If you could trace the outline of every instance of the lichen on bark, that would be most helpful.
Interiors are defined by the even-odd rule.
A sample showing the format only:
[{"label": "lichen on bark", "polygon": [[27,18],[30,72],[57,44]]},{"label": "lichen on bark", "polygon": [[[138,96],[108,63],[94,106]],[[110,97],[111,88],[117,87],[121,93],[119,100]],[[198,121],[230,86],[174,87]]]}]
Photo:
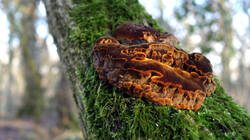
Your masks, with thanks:
[{"label": "lichen on bark", "polygon": [[[139,4],[137,0],[74,0],[72,8],[67,9],[65,12],[70,12],[69,24],[63,24],[66,25],[64,31],[69,31],[58,35],[56,33],[61,31],[55,27],[62,26],[59,21],[58,24],[53,23],[53,18],[49,16],[50,29],[56,41],[61,59],[66,65],[69,77],[73,84],[74,97],[80,111],[80,117],[85,138],[92,139],[237,139],[250,139],[250,117],[244,109],[232,101],[232,98],[227,95],[216,79],[217,87],[214,94],[206,98],[202,107],[197,112],[186,110],[178,110],[171,106],[160,106],[143,99],[129,97],[99,78],[97,73],[93,67],[91,56],[94,42],[100,37],[106,35],[110,35],[113,30],[122,22],[129,22],[151,26],[155,29],[162,30],[155,20],[152,19]],[[53,3],[52,1],[44,0],[46,5],[48,15],[53,12],[56,8],[49,8],[49,3]],[[59,3],[60,0],[54,0]],[[60,16],[58,16],[58,20],[60,21]],[[57,16],[57,12],[53,13]]]}]

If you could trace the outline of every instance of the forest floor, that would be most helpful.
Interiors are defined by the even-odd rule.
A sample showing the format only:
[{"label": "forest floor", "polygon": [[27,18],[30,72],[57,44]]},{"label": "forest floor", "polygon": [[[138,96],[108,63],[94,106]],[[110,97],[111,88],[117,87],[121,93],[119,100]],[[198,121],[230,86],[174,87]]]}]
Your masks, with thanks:
[{"label": "forest floor", "polygon": [[58,128],[49,128],[49,129],[45,126],[35,124],[34,122],[27,120],[12,120],[0,119],[0,140],[80,140],[82,139],[82,135],[80,131],[80,130],[73,131],[69,130],[62,130]]}]

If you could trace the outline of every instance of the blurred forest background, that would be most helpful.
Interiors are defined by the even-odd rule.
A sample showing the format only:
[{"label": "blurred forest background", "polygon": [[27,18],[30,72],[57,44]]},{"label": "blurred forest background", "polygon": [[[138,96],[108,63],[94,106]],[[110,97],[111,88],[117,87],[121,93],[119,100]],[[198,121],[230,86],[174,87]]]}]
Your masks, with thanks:
[{"label": "blurred forest background", "polygon": [[[0,140],[7,135],[14,139],[16,134],[25,138],[55,138],[62,139],[71,135],[77,138],[81,137],[78,121],[77,110],[74,103],[70,83],[67,79],[64,66],[60,62],[56,51],[56,47],[50,34],[46,20],[46,12],[43,3],[39,0],[0,0],[0,81]],[[250,55],[250,0],[186,0],[182,1],[164,0],[138,0],[145,8],[168,32],[172,33],[179,39],[181,48],[189,52],[200,52],[206,55],[210,60],[212,64],[217,78],[220,79],[228,94],[231,95],[236,102],[245,107],[248,112],[250,112],[250,105],[248,102],[250,99],[250,59],[248,58]]]}]

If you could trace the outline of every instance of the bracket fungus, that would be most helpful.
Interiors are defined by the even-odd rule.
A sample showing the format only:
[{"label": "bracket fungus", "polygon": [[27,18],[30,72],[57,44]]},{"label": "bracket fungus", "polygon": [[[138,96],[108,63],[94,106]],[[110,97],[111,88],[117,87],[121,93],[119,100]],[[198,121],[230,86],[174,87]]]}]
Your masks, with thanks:
[{"label": "bracket fungus", "polygon": [[210,95],[214,92],[216,85],[214,81],[214,77],[212,71],[212,66],[210,62],[206,57],[199,53],[188,54],[183,49],[176,48],[178,41],[173,35],[166,32],[163,33],[146,26],[129,23],[124,23],[119,25],[113,33],[113,37],[109,36],[99,38],[95,44],[92,54],[93,62],[94,66],[98,72],[100,78],[108,81],[109,83],[127,93],[128,95],[139,98],[144,97],[152,101],[161,105],[174,105],[176,108],[181,109],[198,110],[201,106],[206,96]]}]

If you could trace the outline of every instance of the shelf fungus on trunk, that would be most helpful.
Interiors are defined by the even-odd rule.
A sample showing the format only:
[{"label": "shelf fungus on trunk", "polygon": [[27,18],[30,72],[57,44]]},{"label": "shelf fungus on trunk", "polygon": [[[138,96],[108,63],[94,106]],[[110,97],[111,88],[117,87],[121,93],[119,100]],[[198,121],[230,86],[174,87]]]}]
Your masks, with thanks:
[{"label": "shelf fungus on trunk", "polygon": [[213,78],[212,67],[210,62],[206,57],[199,53],[195,53],[189,54],[181,49],[176,48],[178,41],[173,35],[166,32],[162,33],[146,26],[129,23],[123,23],[117,27],[117,28],[113,33],[113,37],[102,37],[98,39],[94,46],[94,49],[92,53],[93,63],[101,78],[106,80],[114,86],[124,91],[129,95],[140,98],[144,97],[161,105],[173,105],[180,109],[198,110],[201,106],[206,96],[208,96],[214,92],[216,85]]}]

